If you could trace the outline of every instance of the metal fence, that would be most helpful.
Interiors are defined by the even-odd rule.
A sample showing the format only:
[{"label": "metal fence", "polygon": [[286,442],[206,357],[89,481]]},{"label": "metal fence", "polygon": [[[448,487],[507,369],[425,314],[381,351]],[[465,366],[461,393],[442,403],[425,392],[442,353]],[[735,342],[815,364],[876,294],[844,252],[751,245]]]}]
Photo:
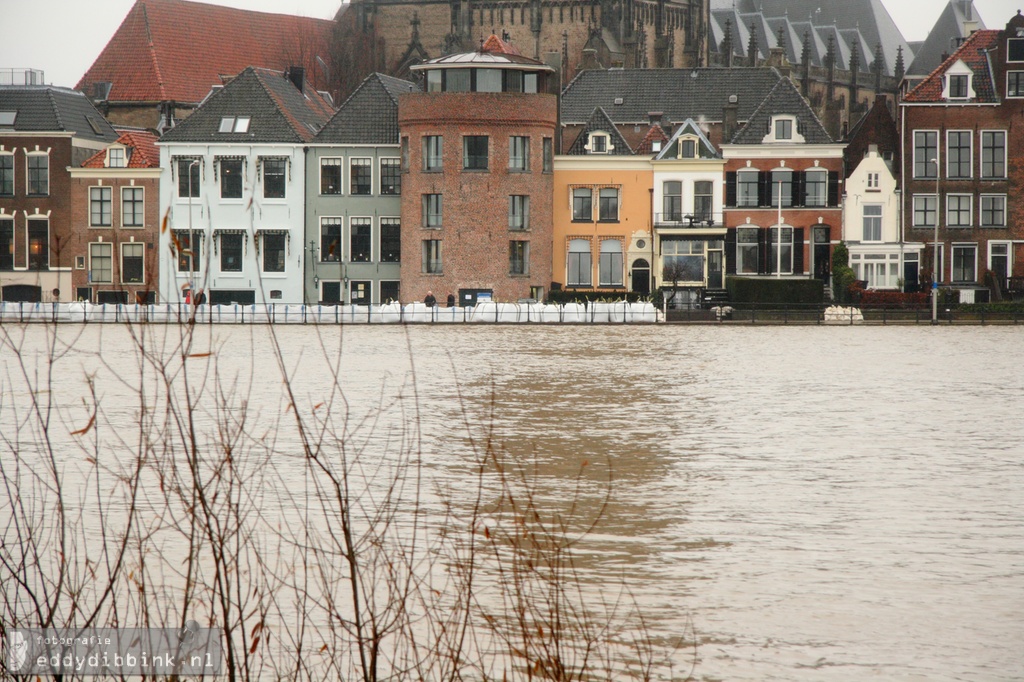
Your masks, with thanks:
[{"label": "metal fence", "polygon": [[[930,307],[915,308],[878,306],[865,308],[817,305],[744,304],[733,306],[717,306],[706,309],[667,310],[667,322],[750,324],[871,325],[897,325],[932,324],[932,312]],[[945,325],[966,324],[976,325],[1024,323],[1024,308],[1015,310],[993,310],[980,306],[945,308],[939,309],[936,323]]]}]

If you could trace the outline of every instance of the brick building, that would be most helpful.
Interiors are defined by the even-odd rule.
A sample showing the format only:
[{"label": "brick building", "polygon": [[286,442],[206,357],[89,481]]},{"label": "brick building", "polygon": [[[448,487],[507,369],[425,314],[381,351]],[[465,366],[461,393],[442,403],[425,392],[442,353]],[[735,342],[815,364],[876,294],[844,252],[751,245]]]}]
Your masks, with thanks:
[{"label": "brick building", "polygon": [[71,168],[71,207],[74,230],[67,250],[75,262],[72,283],[75,300],[99,303],[134,303],[155,302],[159,271],[157,250],[160,224],[159,199],[160,166],[155,134],[141,131],[129,131],[121,134],[116,141],[87,160],[80,168]]},{"label": "brick building", "polygon": [[69,249],[75,238],[72,209],[70,168],[76,167],[117,139],[117,133],[81,92],[50,86],[0,86],[0,299],[7,301],[45,301],[68,300],[72,295],[72,256]]},{"label": "brick building", "polygon": [[459,305],[473,304],[481,293],[505,301],[528,297],[542,299],[552,278],[552,188],[553,148],[557,117],[557,97],[545,92],[552,68],[522,55],[492,35],[479,51],[430,60],[413,68],[423,74],[427,91],[399,95],[398,115],[404,174],[401,207],[402,241],[401,276],[403,299],[422,299],[430,289],[441,299],[449,292],[457,294]]},{"label": "brick building", "polygon": [[[974,33],[928,77],[906,95],[900,107],[900,126],[902,138],[903,218],[906,242],[922,245],[921,279],[926,286],[936,278],[940,284],[971,291],[987,286],[997,298],[1012,285],[1011,276],[1024,277],[1024,198],[1018,190],[1024,185],[1024,136],[1018,128],[1024,109],[1024,16],[1016,14],[1002,30],[982,30]],[[936,226],[938,233],[937,255],[935,240]]]}]

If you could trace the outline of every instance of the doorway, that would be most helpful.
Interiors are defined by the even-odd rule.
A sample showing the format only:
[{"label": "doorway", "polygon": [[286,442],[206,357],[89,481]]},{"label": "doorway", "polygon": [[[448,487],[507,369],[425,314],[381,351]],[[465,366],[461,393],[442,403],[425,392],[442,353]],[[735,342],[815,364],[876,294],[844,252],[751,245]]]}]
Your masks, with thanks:
[{"label": "doorway", "polygon": [[650,263],[645,259],[636,259],[631,266],[631,291],[645,296],[650,294]]}]

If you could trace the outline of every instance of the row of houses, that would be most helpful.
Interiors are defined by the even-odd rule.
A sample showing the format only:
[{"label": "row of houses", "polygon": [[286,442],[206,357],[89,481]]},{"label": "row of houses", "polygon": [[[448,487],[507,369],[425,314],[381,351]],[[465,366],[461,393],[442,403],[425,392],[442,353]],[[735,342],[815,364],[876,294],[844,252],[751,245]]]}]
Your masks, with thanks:
[{"label": "row of houses", "polygon": [[1015,206],[1022,136],[1012,124],[1024,111],[1024,17],[1018,14],[1001,30],[978,30],[893,107],[882,97],[842,142],[833,140],[787,73],[785,57],[770,67],[585,70],[558,94],[554,69],[493,36],[476,51],[432,59],[412,67],[413,82],[374,73],[338,108],[309,84],[300,66],[281,72],[251,66],[211,91],[196,110],[157,138],[153,131],[112,127],[80,92],[45,86],[0,86],[0,293],[4,300],[176,301],[201,289],[211,303],[375,303],[451,293],[468,306],[483,295],[502,300],[546,297],[552,290],[571,289],[615,297],[670,287],[682,304],[724,290],[728,276],[830,280],[832,251],[845,240],[856,276],[872,288],[913,290],[937,282],[966,290],[1005,291],[1024,271],[1024,229]]}]

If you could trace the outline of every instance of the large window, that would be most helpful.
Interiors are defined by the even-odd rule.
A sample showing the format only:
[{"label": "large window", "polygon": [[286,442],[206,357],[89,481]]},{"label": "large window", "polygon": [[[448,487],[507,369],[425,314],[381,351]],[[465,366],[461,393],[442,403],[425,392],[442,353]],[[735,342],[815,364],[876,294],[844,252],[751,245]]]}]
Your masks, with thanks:
[{"label": "large window", "polygon": [[913,200],[914,210],[913,227],[918,228],[932,228],[936,225],[938,201],[936,195],[914,195]]},{"label": "large window", "polygon": [[397,158],[382,158],[380,161],[380,180],[381,184],[380,191],[381,195],[401,195],[401,171],[400,160]]},{"label": "large window", "polygon": [[262,235],[263,257],[263,271],[270,273],[279,273],[285,271],[286,245],[286,235],[277,233],[266,233]]},{"label": "large window", "polygon": [[94,283],[103,284],[112,283],[112,243],[93,243],[89,245],[89,282]]},{"label": "large window", "polygon": [[742,227],[736,229],[736,268],[738,274],[756,274],[759,269],[758,265],[759,255],[759,243],[758,239],[759,229],[755,227]]},{"label": "large window", "polygon": [[14,221],[10,219],[0,219],[0,271],[9,271],[13,270],[14,264]]},{"label": "large window", "polygon": [[320,262],[339,262],[342,257],[342,247],[341,243],[342,227],[342,219],[335,217],[325,217],[321,219],[321,237]]},{"label": "large window", "polygon": [[824,170],[807,170],[804,175],[805,190],[804,205],[808,207],[823,207],[827,205],[828,191],[828,172]]},{"label": "large window", "polygon": [[971,142],[971,131],[947,131],[947,177],[953,179],[971,178],[972,155]]},{"label": "large window", "polygon": [[380,261],[384,262],[397,263],[401,261],[401,243],[400,218],[380,218]]},{"label": "large window", "polygon": [[438,171],[442,170],[443,154],[443,140],[442,136],[425,136],[423,139],[423,169],[426,171]]},{"label": "large window", "polygon": [[623,286],[623,263],[622,242],[616,239],[606,239],[601,241],[600,250],[599,273],[599,286]]},{"label": "large window", "polygon": [[28,195],[37,196],[43,196],[48,195],[48,181],[49,157],[45,154],[30,154],[27,158],[28,181],[27,186],[27,191]]},{"label": "large window", "polygon": [[981,176],[985,179],[1001,179],[1006,177],[1006,131],[983,131],[981,135]]},{"label": "large window", "polygon": [[529,164],[529,144],[530,138],[526,136],[511,136],[509,139],[509,170],[518,171],[528,171],[530,167]]},{"label": "large window", "polygon": [[262,160],[263,172],[264,198],[273,199],[283,199],[286,195],[286,174],[287,160],[282,158],[266,158]]},{"label": "large window", "polygon": [[463,136],[463,168],[466,170],[488,170],[488,136],[478,136]]},{"label": "large window", "polygon": [[220,176],[221,198],[228,199],[238,199],[242,198],[243,183],[242,178],[243,160],[234,158],[232,159],[220,159]]},{"label": "large window", "polygon": [[510,195],[509,200],[508,225],[510,230],[525,230],[529,228],[529,195]]},{"label": "large window", "polygon": [[954,244],[952,247],[952,281],[955,283],[973,283],[977,281],[976,269],[977,253],[977,246],[973,244],[968,245]]},{"label": "large window", "polygon": [[400,282],[393,280],[382,280],[380,283],[380,303],[387,303],[400,300]]},{"label": "large window", "polygon": [[947,195],[946,218],[947,227],[952,228],[970,228],[972,225],[972,207],[973,195]]},{"label": "large window", "polygon": [[421,264],[422,272],[429,274],[440,274],[443,272],[442,265],[442,244],[441,240],[423,240],[422,245]]},{"label": "large window", "polygon": [[351,262],[370,262],[372,257],[372,218],[356,218],[354,217],[350,219],[350,247],[349,258]]},{"label": "large window", "polygon": [[882,205],[874,204],[865,204],[863,207],[863,233],[862,237],[863,241],[872,241],[877,242],[882,240]]},{"label": "large window", "polygon": [[144,216],[144,187],[138,187],[132,186],[121,188],[121,214],[123,227],[143,227],[145,223]]},{"label": "large window", "polygon": [[439,228],[442,226],[443,196],[440,194],[425,194],[422,198],[422,211],[423,227],[428,228]]},{"label": "large window", "polygon": [[590,241],[585,239],[572,239],[569,243],[567,270],[567,285],[573,287],[587,287],[592,286],[592,258]]},{"label": "large window", "polygon": [[142,242],[121,243],[121,282],[127,284],[142,284],[144,281],[144,260],[145,246]]},{"label": "large window", "polygon": [[757,207],[759,203],[759,172],[755,170],[737,171],[737,207]]},{"label": "large window", "polygon": [[1009,71],[1007,74],[1007,97],[1014,98],[1024,97],[1024,71]]},{"label": "large window", "polygon": [[552,138],[546,137],[542,139],[543,171],[545,173],[551,173],[553,170],[553,142]]},{"label": "large window", "polygon": [[663,190],[662,221],[671,223],[680,222],[682,219],[682,182],[678,181],[663,181]]},{"label": "large window", "polygon": [[777,170],[772,172],[771,176],[772,194],[772,200],[771,205],[778,208],[781,195],[781,207],[792,207],[793,191],[793,172],[788,170]]},{"label": "large window", "polygon": [[966,74],[953,74],[948,76],[948,94],[950,99],[964,99],[968,98],[968,87],[969,79]]},{"label": "large window", "polygon": [[15,175],[14,168],[14,158],[13,154],[4,154],[0,153],[0,196],[13,196],[14,192],[14,179]]},{"label": "large window", "polygon": [[704,242],[692,240],[664,240],[662,244],[662,263],[663,267],[662,276],[663,282],[702,282],[704,277]]},{"label": "large window", "polygon": [[694,216],[697,221],[704,222],[711,220],[713,217],[713,183],[709,181],[694,181]]},{"label": "large window", "polygon": [[340,158],[322,158],[320,172],[320,193],[323,195],[338,195],[342,193],[342,167]]},{"label": "large window", "polygon": [[936,179],[937,165],[931,161],[938,158],[938,133],[934,131],[914,131],[914,177],[918,179]]},{"label": "large window", "polygon": [[49,237],[49,224],[47,220],[34,219],[28,221],[29,257],[29,270],[48,270],[50,250]]},{"label": "large window", "polygon": [[592,190],[589,188],[573,188],[572,199],[573,221],[584,221],[588,222],[592,220]]},{"label": "large window", "polygon": [[475,69],[476,81],[476,92],[491,92],[493,93],[502,92],[502,76],[503,70],[495,68],[481,68]]},{"label": "large window", "polygon": [[371,159],[367,158],[354,158],[350,160],[350,195],[370,195],[372,192],[372,170]]},{"label": "large window", "polygon": [[184,158],[177,159],[178,194],[178,198],[197,198],[201,196],[200,187],[200,169],[201,163],[198,159]]},{"label": "large window", "polygon": [[1006,195],[982,195],[980,198],[980,223],[982,227],[1006,227]]},{"label": "large window", "polygon": [[110,227],[112,223],[112,187],[90,187],[90,225],[94,227]]},{"label": "large window", "polygon": [[793,272],[793,228],[789,227],[785,227],[781,228],[781,262],[779,258],[780,250],[780,229],[776,227],[772,227],[769,235],[770,243],[770,255],[769,270],[772,272],[780,272],[783,274],[789,274]]},{"label": "large window", "polygon": [[509,242],[509,275],[529,275],[529,241],[514,240]]},{"label": "large window", "polygon": [[177,268],[179,272],[186,273],[197,273],[201,272],[201,254],[202,232],[194,232],[190,235],[188,231],[176,231],[175,234],[178,250],[178,259]]},{"label": "large window", "polygon": [[220,234],[220,268],[222,272],[242,272],[243,241],[244,237],[241,233]]},{"label": "large window", "polygon": [[599,191],[599,220],[605,222],[613,222],[618,221],[619,199],[619,190],[613,187],[611,188],[601,188]]}]

